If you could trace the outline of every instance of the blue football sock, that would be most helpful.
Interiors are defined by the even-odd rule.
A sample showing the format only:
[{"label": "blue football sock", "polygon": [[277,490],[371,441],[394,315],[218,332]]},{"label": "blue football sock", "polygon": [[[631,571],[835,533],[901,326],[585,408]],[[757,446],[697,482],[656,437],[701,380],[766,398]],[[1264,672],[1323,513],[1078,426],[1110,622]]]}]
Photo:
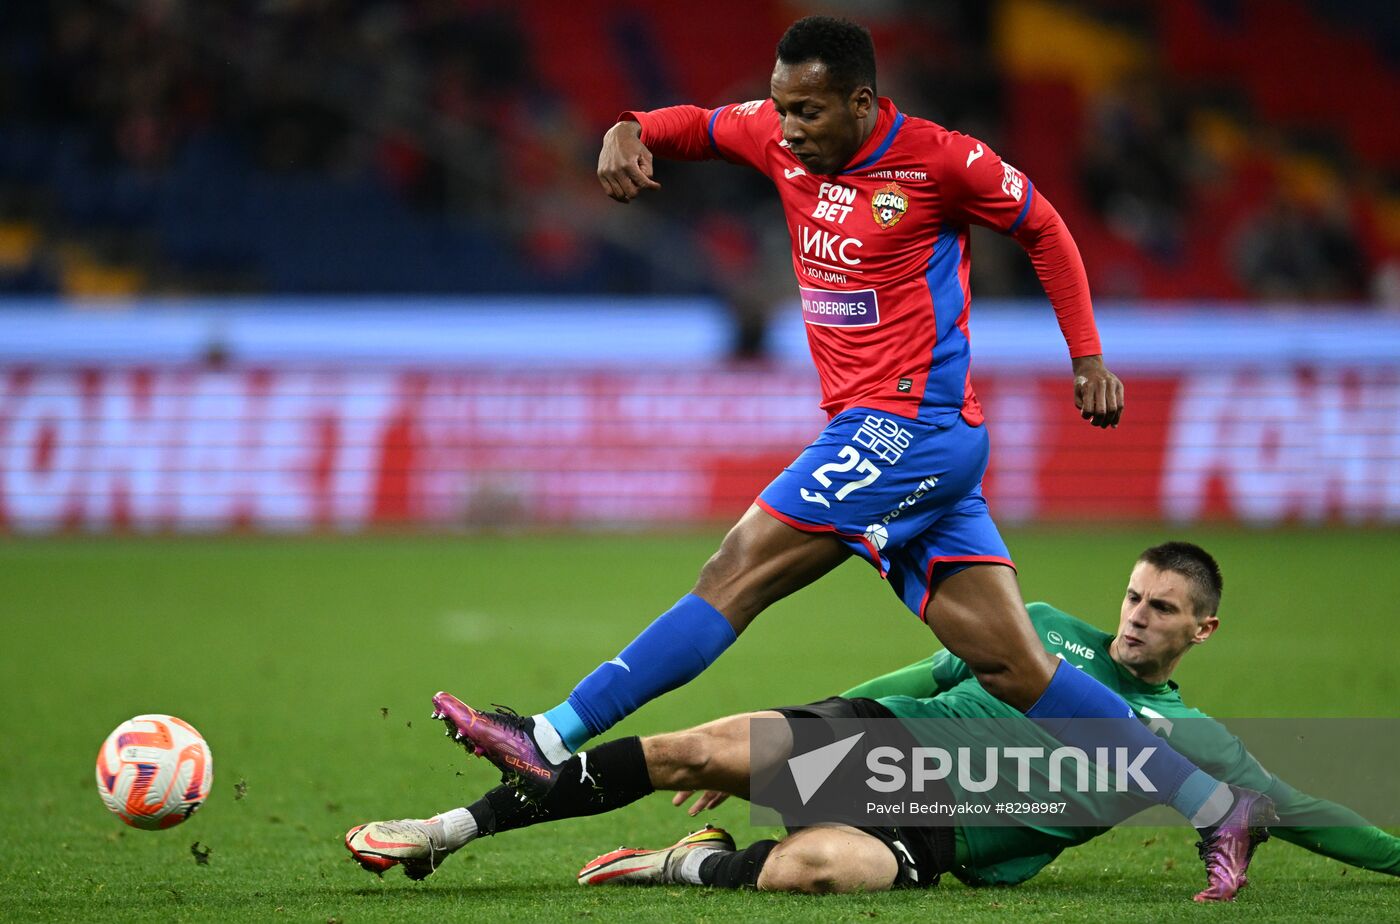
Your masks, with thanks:
[{"label": "blue football sock", "polygon": [[618,656],[598,667],[578,684],[565,702],[544,714],[570,750],[575,751],[590,738],[603,732],[653,698],[687,683],[706,669],[737,638],[733,629],[720,612],[700,597],[689,593],[647,627]]},{"label": "blue football sock", "polygon": [[[1035,704],[1025,713],[1058,739],[1091,755],[1099,748],[1108,748],[1115,755],[1118,747],[1137,754],[1151,747],[1151,755],[1143,762],[1141,773],[1157,792],[1134,789],[1162,804],[1169,805],[1190,820],[1220,784],[1170,747],[1169,743],[1155,735],[1137,719],[1126,701],[1089,675],[1061,660],[1050,683]],[[1117,719],[1111,722],[1098,721],[1080,722],[1075,719]]]}]

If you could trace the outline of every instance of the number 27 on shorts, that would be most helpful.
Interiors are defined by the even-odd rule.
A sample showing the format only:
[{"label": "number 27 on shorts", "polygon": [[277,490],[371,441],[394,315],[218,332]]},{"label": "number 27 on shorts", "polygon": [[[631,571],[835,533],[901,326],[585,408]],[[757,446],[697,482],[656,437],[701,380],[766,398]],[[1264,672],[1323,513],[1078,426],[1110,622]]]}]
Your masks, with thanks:
[{"label": "number 27 on shorts", "polygon": [[[835,501],[842,501],[851,493],[872,483],[880,477],[881,470],[862,455],[853,446],[847,445],[838,450],[842,461],[825,463],[812,472],[812,476],[822,487],[829,488],[834,484],[829,473],[844,473],[854,470],[865,477],[847,482],[834,492]],[[800,494],[804,500],[830,508],[831,503],[823,493],[802,488]]]}]

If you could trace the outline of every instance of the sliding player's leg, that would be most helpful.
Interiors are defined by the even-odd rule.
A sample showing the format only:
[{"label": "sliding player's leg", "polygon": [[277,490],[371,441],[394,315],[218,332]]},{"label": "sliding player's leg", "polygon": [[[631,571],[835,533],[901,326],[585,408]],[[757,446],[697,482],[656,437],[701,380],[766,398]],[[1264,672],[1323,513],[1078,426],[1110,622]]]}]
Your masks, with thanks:
[{"label": "sliding player's leg", "polygon": [[[956,862],[955,836],[949,827],[908,828],[847,826],[834,819],[829,823],[799,830],[781,842],[764,839],[740,850],[714,842],[692,844],[688,838],[660,850],[622,848],[589,861],[577,875],[581,884],[680,883],[731,888],[748,887],[779,891],[837,892],[931,885]],[[785,767],[794,749],[806,753],[827,745],[850,730],[842,722],[895,718],[885,706],[871,700],[834,697],[822,701],[755,714],[747,719],[785,718],[787,722],[750,722],[731,729],[734,742],[745,741],[752,774]],[[697,776],[676,780],[677,788],[694,789]],[[698,749],[690,749],[694,757],[704,754]],[[689,761],[671,761],[679,767]]]},{"label": "sliding player's leg", "polygon": [[884,840],[867,830],[840,825],[803,828],[780,841],[762,840],[740,850],[717,829],[703,829],[669,846],[655,850],[623,848],[596,857],[581,868],[576,877],[581,885],[699,885],[723,888],[814,893],[869,892],[890,890],[906,872],[890,841]]},{"label": "sliding player's leg", "polygon": [[[706,829],[657,850],[622,848],[591,860],[577,873],[580,884],[685,884],[802,892],[842,892],[932,885],[956,860],[955,836],[950,828],[855,827],[833,822],[798,830],[782,841],[761,840],[739,851],[723,832]],[[849,731],[844,722],[895,718],[888,708],[871,700],[834,697],[822,701],[727,719],[688,732],[646,740],[653,781],[660,787],[681,790],[709,789],[746,796],[751,776],[779,769],[785,774],[793,751],[806,753],[829,744]],[[780,787],[788,785],[782,778],[771,781]]]},{"label": "sliding player's leg", "polygon": [[[474,803],[429,818],[373,822],[350,829],[344,840],[353,857],[366,869],[380,874],[400,864],[410,878],[421,879],[432,873],[448,856],[477,838],[538,824],[615,811],[657,790],[711,790],[747,795],[750,759],[749,729],[752,718],[780,718],[778,712],[761,712],[728,717],[686,731],[644,738],[631,737],[614,740],[572,756],[562,767],[555,785],[536,801],[507,786],[497,786]],[[734,847],[727,834],[706,834],[703,830],[668,848],[683,854],[697,848]]]},{"label": "sliding player's leg", "polygon": [[[905,865],[890,842],[882,840],[868,831],[843,825],[830,825],[799,830],[778,842],[755,880],[759,890],[813,893],[873,892],[890,890],[900,877]],[[721,880],[706,884],[725,885]],[[718,868],[721,861],[712,861]]]},{"label": "sliding player's leg", "polygon": [[761,840],[742,849],[724,845],[714,833],[700,842],[701,831],[669,847],[651,851],[622,849],[596,858],[579,870],[578,881],[584,885],[619,884],[681,884],[817,894],[885,891],[895,888],[926,888],[937,884],[941,874],[960,862],[952,828],[861,827],[833,824],[797,829],[781,841]]}]

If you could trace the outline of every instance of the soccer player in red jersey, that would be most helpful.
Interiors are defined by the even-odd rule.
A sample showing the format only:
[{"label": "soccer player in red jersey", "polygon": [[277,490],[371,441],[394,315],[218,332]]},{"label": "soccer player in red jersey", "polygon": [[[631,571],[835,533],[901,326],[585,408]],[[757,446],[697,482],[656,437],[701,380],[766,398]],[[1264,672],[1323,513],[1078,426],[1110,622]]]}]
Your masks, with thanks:
[{"label": "soccer player in red jersey", "polygon": [[[543,793],[574,751],[646,702],[697,677],[768,606],[825,574],[853,553],[866,558],[991,694],[1046,725],[1068,745],[1151,747],[1156,741],[1116,693],[1044,652],[1028,619],[1011,560],[980,491],[990,445],[970,375],[968,226],[976,222],[1010,235],[1028,252],[1069,346],[1075,407],[1093,427],[1115,427],[1123,410],[1123,384],[1104,364],[1082,260],[1062,218],[1031,181],[980,141],[902,112],[876,93],[874,45],[866,29],[844,20],[809,16],[792,25],[779,42],[769,98],[708,110],[688,105],[622,115],[604,138],[597,175],[608,195],[623,204],[656,187],[652,157],[725,160],[762,171],[777,186],[791,237],[802,310],[829,423],[815,441],[763,491],[702,569],[694,588],[623,650],[580,682],[564,703],[536,716],[480,712],[443,693],[435,698],[435,710],[473,751],[490,759],[525,792]],[[1145,769],[1159,800],[1176,808],[1203,833],[1211,879],[1237,881],[1249,859],[1250,829],[1270,813],[1266,798],[1222,784],[1168,748],[1159,747]],[[1078,718],[1121,719],[1110,723],[1075,723]]]}]

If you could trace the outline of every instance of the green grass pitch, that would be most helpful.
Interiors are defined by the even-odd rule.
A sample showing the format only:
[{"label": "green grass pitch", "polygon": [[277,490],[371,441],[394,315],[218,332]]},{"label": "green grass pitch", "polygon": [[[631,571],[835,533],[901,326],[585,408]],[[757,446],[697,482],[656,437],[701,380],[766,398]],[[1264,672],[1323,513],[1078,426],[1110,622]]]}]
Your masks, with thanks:
[{"label": "green grass pitch", "polygon": [[[1234,907],[1200,908],[1189,901],[1203,879],[1187,828],[1122,829],[1065,856],[1031,883],[1010,890],[971,890],[948,878],[935,891],[817,898],[673,888],[581,890],[572,879],[580,863],[621,843],[659,847],[695,825],[660,795],[611,816],[571,821],[476,842],[424,883],[366,874],[347,858],[341,835],[358,820],[424,815],[468,802],[496,781],[489,764],[468,758],[427,716],[436,689],[532,711],[550,706],[686,589],[719,536],[705,533],[675,536],[543,535],[363,539],[11,540],[0,542],[0,606],[5,694],[0,716],[0,917],[6,920],[414,921],[431,920],[853,920],[920,917],[937,920],[1071,919],[1182,920],[1317,918],[1400,919],[1400,883],[1273,842],[1260,851],[1249,888]],[[1388,531],[1259,531],[1204,529],[1188,533],[1218,555],[1227,576],[1222,632],[1177,673],[1188,701],[1221,716],[1394,716],[1400,694],[1395,658],[1400,534]],[[771,611],[703,678],[649,706],[614,732],[650,734],[765,705],[816,699],[927,653],[935,643],[866,566],[855,561]],[[95,754],[107,731],[132,714],[156,711],[186,717],[209,738],[215,761],[214,794],[191,822],[164,833],[129,830],[101,807],[92,779]],[[1128,568],[1137,551],[1166,532],[1080,528],[1010,532],[1027,599],[1043,599],[1111,628]],[[744,803],[730,803],[712,814],[743,842],[753,837]],[[194,860],[194,841],[210,850],[207,865]]]}]

